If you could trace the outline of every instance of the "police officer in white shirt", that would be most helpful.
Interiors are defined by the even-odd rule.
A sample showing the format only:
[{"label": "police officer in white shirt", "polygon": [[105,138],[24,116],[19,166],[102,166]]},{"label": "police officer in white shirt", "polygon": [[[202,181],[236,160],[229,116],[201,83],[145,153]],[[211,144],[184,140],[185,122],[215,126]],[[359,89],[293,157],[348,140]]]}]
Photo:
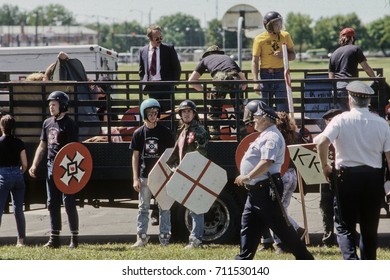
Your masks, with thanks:
[{"label": "police officer in white shirt", "polygon": [[[328,147],[331,142],[335,149],[335,171],[337,175],[335,194],[336,199],[335,212],[335,224],[339,246],[344,259],[359,259],[356,247],[360,246],[360,259],[376,260],[377,233],[380,211],[384,195],[384,185],[383,152],[389,165],[390,161],[390,127],[384,119],[369,111],[370,98],[374,93],[371,87],[360,81],[353,81],[347,86],[350,111],[341,114],[333,118],[316,140],[319,155],[324,175],[329,180],[332,175],[332,169],[328,164]],[[357,238],[356,226],[358,222],[360,226],[360,242]]]},{"label": "police officer in white shirt", "polygon": [[283,193],[283,183],[280,175],[281,167],[284,161],[285,153],[285,141],[280,131],[276,126],[276,120],[278,116],[275,111],[263,102],[259,101],[257,106],[251,107],[253,103],[249,102],[245,109],[245,115],[250,111],[254,117],[254,127],[260,134],[253,143],[252,142],[241,161],[240,170],[240,175],[236,177],[235,182],[238,186],[247,188],[247,198],[242,216],[240,253],[234,258],[238,260],[250,260],[254,258],[261,236],[266,226],[270,228],[280,239],[289,251],[298,259],[310,260],[314,259],[312,255],[307,249],[305,245],[289,222],[280,199]]}]

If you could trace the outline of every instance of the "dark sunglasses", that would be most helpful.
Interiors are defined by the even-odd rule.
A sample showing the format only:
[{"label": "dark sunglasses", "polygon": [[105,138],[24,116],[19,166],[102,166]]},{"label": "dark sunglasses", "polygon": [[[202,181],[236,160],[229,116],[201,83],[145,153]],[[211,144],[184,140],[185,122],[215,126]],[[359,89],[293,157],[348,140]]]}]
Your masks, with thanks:
[{"label": "dark sunglasses", "polygon": [[153,40],[158,41],[162,41],[163,40],[163,36],[159,36],[161,37],[153,37],[152,36]]}]

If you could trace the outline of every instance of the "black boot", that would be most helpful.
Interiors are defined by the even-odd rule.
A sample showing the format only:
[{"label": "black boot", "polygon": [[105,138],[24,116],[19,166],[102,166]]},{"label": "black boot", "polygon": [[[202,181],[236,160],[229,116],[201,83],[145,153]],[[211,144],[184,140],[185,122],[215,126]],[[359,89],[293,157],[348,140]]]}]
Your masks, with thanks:
[{"label": "black boot", "polygon": [[60,246],[60,239],[59,234],[51,234],[49,241],[42,247],[51,248],[59,248]]},{"label": "black boot", "polygon": [[70,249],[74,249],[78,247],[79,239],[78,241],[78,236],[77,234],[73,234],[71,237],[70,243],[69,246]]}]

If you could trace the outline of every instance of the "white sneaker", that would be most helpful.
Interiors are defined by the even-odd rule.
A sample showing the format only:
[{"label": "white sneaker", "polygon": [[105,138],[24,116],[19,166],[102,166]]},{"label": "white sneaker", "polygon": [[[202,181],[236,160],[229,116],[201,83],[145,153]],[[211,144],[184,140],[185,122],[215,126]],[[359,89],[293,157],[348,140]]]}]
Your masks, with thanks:
[{"label": "white sneaker", "polygon": [[150,237],[145,234],[143,234],[139,236],[138,235],[137,240],[131,247],[132,248],[144,247],[147,244]]},{"label": "white sneaker", "polygon": [[19,238],[21,239],[18,238],[17,242],[16,247],[24,247],[25,246],[24,239],[25,238]]},{"label": "white sneaker", "polygon": [[202,245],[202,241],[198,239],[193,239],[191,240],[190,240],[189,244],[187,246],[186,245],[184,249],[189,249],[200,248],[204,247]]}]

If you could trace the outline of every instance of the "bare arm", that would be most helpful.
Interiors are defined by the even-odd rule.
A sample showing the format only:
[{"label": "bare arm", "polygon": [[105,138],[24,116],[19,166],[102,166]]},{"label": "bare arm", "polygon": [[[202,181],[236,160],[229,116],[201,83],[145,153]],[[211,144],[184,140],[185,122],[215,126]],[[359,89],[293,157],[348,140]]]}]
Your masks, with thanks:
[{"label": "bare arm", "polygon": [[294,48],[289,48],[291,49],[287,49],[288,55],[288,60],[291,61],[296,59],[296,53]]},{"label": "bare arm", "polygon": [[139,178],[139,151],[135,150],[133,150],[132,159],[132,163],[133,181],[133,188],[138,192],[140,191],[141,185]]},{"label": "bare arm", "polygon": [[332,169],[328,164],[328,151],[330,143],[330,140],[325,136],[321,135],[320,134],[316,140],[317,144],[317,152],[318,152],[321,165],[323,173],[325,176],[328,182],[331,175]]},{"label": "bare arm", "polygon": [[375,74],[372,68],[368,65],[367,61],[364,61],[361,63],[360,64],[365,72],[366,72],[369,77],[375,77]]},{"label": "bare arm", "polygon": [[385,155],[388,167],[388,170],[390,170],[390,150],[389,152],[385,152]]},{"label": "bare arm", "polygon": [[258,82],[259,80],[259,65],[260,57],[258,56],[252,56],[251,70],[253,78],[254,83],[255,82],[254,86],[254,90],[257,91],[259,91],[260,85]]},{"label": "bare arm", "polygon": [[235,182],[238,186],[243,186],[245,182],[246,182],[261,175],[265,173],[273,163],[273,160],[261,160],[255,167],[255,168],[246,175],[240,175],[236,177]]},{"label": "bare arm", "polygon": [[[191,75],[188,80],[189,82],[194,81],[199,81],[199,79],[201,76],[197,71],[193,71]],[[191,84],[192,87],[198,91],[203,91],[203,88],[201,84]]]},{"label": "bare arm", "polygon": [[20,154],[21,168],[23,174],[27,169],[28,167],[28,163],[26,154],[26,150],[25,149],[21,151]]},{"label": "bare arm", "polygon": [[328,77],[332,79],[335,78],[335,73],[333,72],[328,72]]},{"label": "bare arm", "polygon": [[40,141],[39,145],[35,153],[35,154],[32,165],[29,170],[29,172],[30,176],[34,178],[36,177],[36,173],[35,173],[38,166],[42,159],[45,154],[47,147],[47,143],[43,141]]},{"label": "bare arm", "polygon": [[[247,80],[243,72],[239,72],[238,74],[241,80],[245,81]],[[247,88],[247,84],[242,84],[241,87],[242,90],[245,90]]]}]

